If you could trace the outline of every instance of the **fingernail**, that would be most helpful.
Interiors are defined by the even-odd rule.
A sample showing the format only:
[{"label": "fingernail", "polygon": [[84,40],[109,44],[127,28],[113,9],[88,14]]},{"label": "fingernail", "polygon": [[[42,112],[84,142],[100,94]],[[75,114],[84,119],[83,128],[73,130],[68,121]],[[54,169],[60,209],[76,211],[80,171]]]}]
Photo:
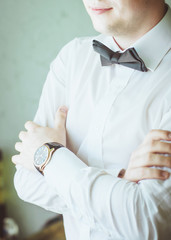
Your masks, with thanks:
[{"label": "fingernail", "polygon": [[170,174],[168,173],[170,172],[162,172],[161,174],[164,178],[168,178]]},{"label": "fingernail", "polygon": [[62,106],[62,108],[61,106],[59,110],[62,112],[66,113],[68,109],[66,106]]}]

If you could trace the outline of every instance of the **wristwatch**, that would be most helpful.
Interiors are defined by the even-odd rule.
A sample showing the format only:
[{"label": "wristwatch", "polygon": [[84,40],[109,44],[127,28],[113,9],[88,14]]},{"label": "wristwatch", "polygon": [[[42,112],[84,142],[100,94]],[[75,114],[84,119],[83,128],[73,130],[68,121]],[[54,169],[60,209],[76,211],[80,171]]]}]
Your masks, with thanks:
[{"label": "wristwatch", "polygon": [[49,142],[51,143],[46,143],[44,144],[40,147],[39,147],[35,153],[34,158],[34,165],[37,170],[43,175],[44,175],[43,170],[44,172],[44,169],[50,161],[54,152],[58,149],[62,147],[65,147],[61,144],[56,142]]}]

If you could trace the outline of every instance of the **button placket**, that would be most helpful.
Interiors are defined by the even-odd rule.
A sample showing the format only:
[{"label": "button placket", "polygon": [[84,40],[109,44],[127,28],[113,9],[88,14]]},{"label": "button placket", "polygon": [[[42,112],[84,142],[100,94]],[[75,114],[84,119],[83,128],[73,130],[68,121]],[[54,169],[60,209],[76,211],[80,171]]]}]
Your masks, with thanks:
[{"label": "button placket", "polygon": [[[93,120],[90,127],[87,138],[88,150],[88,161],[89,165],[96,167],[104,167],[103,160],[103,153],[102,155],[103,148],[102,144],[103,132],[106,120],[107,117],[110,111],[113,104],[119,95],[127,85],[131,76],[134,71],[129,69],[125,71],[127,72],[126,76],[128,76],[120,81],[120,77],[116,80],[111,82],[111,86],[108,92],[98,105],[96,108]],[[119,84],[116,83],[119,82]]]}]

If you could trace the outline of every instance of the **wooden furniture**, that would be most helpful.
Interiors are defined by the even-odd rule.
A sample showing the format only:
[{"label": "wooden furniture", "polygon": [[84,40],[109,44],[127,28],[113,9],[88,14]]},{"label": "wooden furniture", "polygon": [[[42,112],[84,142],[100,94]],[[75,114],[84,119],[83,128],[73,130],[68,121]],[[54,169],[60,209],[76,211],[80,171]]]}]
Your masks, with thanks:
[{"label": "wooden furniture", "polygon": [[67,239],[65,237],[63,225],[63,221],[61,220],[59,221],[58,221],[44,228],[39,232],[33,235],[28,238],[24,239],[27,240],[63,240]]}]

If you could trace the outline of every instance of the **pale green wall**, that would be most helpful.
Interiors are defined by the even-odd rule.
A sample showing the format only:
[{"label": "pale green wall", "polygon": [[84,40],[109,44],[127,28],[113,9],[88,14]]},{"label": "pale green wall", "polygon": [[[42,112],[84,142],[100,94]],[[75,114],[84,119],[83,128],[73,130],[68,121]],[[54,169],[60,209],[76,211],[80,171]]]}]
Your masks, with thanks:
[{"label": "pale green wall", "polygon": [[33,118],[37,108],[42,86],[46,78],[50,63],[55,57],[61,47],[76,36],[82,36],[96,34],[91,26],[88,16],[84,10],[81,0],[0,0],[0,147],[4,153],[6,181],[8,215],[15,218],[20,225],[21,229],[21,235],[25,236],[38,230],[49,216],[50,214],[39,208],[23,202],[18,198],[13,187],[14,166],[10,162],[11,156],[16,153],[14,147],[19,131],[23,129],[23,126],[26,121]]}]

